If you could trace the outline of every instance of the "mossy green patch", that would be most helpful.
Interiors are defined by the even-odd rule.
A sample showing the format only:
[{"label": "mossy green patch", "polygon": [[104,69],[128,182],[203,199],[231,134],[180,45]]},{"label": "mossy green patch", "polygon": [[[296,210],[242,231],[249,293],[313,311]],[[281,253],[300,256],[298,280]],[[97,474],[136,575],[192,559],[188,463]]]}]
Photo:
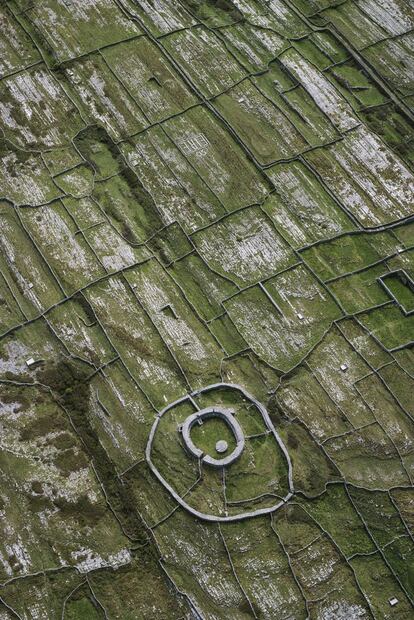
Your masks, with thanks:
[{"label": "mossy green patch", "polygon": [[355,554],[369,554],[376,550],[376,548],[366,531],[364,523],[355,510],[342,484],[328,486],[326,491],[320,498],[316,498],[311,502],[304,500],[303,505],[304,509],[311,514],[314,519],[319,523],[321,527],[331,535],[345,557],[349,557]]},{"label": "mossy green patch", "polygon": [[[235,437],[228,425],[225,421],[218,418],[214,418],[210,419],[206,419],[202,425],[194,425],[191,431],[191,438],[195,445],[205,453],[215,458],[223,458],[232,452],[236,446]],[[217,441],[225,441],[228,447],[224,452],[219,454],[216,449]]]}]

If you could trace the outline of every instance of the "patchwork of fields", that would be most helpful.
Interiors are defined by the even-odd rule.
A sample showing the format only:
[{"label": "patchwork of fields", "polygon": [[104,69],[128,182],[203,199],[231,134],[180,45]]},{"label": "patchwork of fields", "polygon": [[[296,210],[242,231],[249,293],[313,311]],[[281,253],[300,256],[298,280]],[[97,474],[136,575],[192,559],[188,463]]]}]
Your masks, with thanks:
[{"label": "patchwork of fields", "polygon": [[0,620],[411,620],[414,613],[414,5],[410,0],[4,0],[0,2]]}]

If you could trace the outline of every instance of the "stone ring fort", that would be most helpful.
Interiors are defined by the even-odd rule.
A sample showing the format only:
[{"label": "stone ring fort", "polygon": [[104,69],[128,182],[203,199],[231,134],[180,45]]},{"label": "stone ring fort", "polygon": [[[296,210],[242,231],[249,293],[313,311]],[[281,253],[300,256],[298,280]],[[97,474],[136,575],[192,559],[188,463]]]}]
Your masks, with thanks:
[{"label": "stone ring fort", "polygon": [[[292,465],[287,449],[275,428],[265,407],[242,387],[239,385],[227,383],[216,383],[197,390],[171,403],[159,413],[151,429],[146,448],[146,460],[151,470],[179,505],[202,520],[218,522],[236,521],[273,512],[283,506],[292,496],[294,492],[292,476]],[[283,497],[276,497],[277,501],[272,505],[231,515],[220,515],[208,514],[198,510],[189,504],[173,487],[163,476],[153,461],[152,454],[154,438],[164,417],[177,406],[184,404],[188,401],[191,405],[195,405],[194,398],[202,394],[216,390],[233,390],[238,392],[258,410],[262,418],[267,433],[273,437],[286,462],[288,491]],[[190,459],[196,459],[200,465],[206,465],[214,469],[226,470],[240,458],[245,448],[246,439],[242,427],[236,418],[234,409],[213,405],[201,409],[197,407],[197,411],[187,416],[183,422],[177,425],[176,430],[177,438],[181,437],[183,449]],[[191,432],[194,427],[212,418],[220,419],[228,426],[234,438],[235,447],[230,454],[218,458],[206,453],[195,444],[191,436]],[[216,444],[216,452],[219,454],[227,452],[228,444],[221,438]]]},{"label": "stone ring fort", "polygon": [[[181,428],[181,431],[184,444],[189,453],[199,459],[205,464],[215,467],[224,467],[235,461],[241,454],[244,448],[245,442],[244,435],[240,425],[233,415],[233,410],[216,407],[208,407],[193,414],[188,417]],[[203,423],[204,419],[217,418],[224,420],[233,433],[236,442],[236,446],[232,453],[225,457],[218,459],[206,454],[199,448],[197,448],[191,438],[191,430],[195,424]],[[219,440],[216,445],[216,450],[218,453],[227,451],[227,443],[223,440]]]}]

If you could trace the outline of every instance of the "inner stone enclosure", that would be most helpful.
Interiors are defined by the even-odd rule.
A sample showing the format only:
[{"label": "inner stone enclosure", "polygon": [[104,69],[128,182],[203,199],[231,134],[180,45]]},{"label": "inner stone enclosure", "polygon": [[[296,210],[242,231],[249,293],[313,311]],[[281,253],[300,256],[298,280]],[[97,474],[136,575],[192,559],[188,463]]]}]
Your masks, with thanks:
[{"label": "inner stone enclosure", "polygon": [[[178,427],[178,429],[182,436],[182,440],[189,454],[202,461],[203,464],[210,465],[217,468],[226,467],[237,460],[243,452],[245,441],[243,432],[237,420],[234,415],[234,410],[215,407],[208,407],[189,416],[185,421],[183,425]],[[213,437],[220,432],[228,436],[229,431],[233,438],[233,442],[235,446],[231,453],[221,458],[216,458],[210,454],[209,437]],[[205,421],[213,421],[217,424],[209,424],[204,438],[207,445],[207,453],[192,440],[191,431],[194,426],[202,426]],[[215,448],[216,452],[221,453],[227,452],[229,443],[218,434],[218,439],[215,443]],[[224,428],[216,428],[219,421],[223,422],[227,428],[227,434]]]}]

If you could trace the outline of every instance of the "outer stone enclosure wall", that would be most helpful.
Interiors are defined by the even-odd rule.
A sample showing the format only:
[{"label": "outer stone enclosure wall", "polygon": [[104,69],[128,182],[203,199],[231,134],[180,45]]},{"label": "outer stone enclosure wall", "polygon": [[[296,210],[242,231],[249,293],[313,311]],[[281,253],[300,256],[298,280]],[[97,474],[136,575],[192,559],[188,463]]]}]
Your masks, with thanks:
[{"label": "outer stone enclosure wall", "polygon": [[[151,429],[146,449],[146,460],[151,470],[179,505],[197,517],[209,521],[234,521],[272,512],[284,505],[293,495],[292,467],[289,455],[271,420],[265,407],[241,386],[232,384],[219,383],[210,385],[186,395],[169,405],[159,413]],[[227,424],[233,433],[236,445],[231,453],[220,458],[205,453],[191,439],[191,429],[198,423],[211,418],[219,418]],[[260,432],[247,433],[246,429],[251,429],[253,419]]]}]

